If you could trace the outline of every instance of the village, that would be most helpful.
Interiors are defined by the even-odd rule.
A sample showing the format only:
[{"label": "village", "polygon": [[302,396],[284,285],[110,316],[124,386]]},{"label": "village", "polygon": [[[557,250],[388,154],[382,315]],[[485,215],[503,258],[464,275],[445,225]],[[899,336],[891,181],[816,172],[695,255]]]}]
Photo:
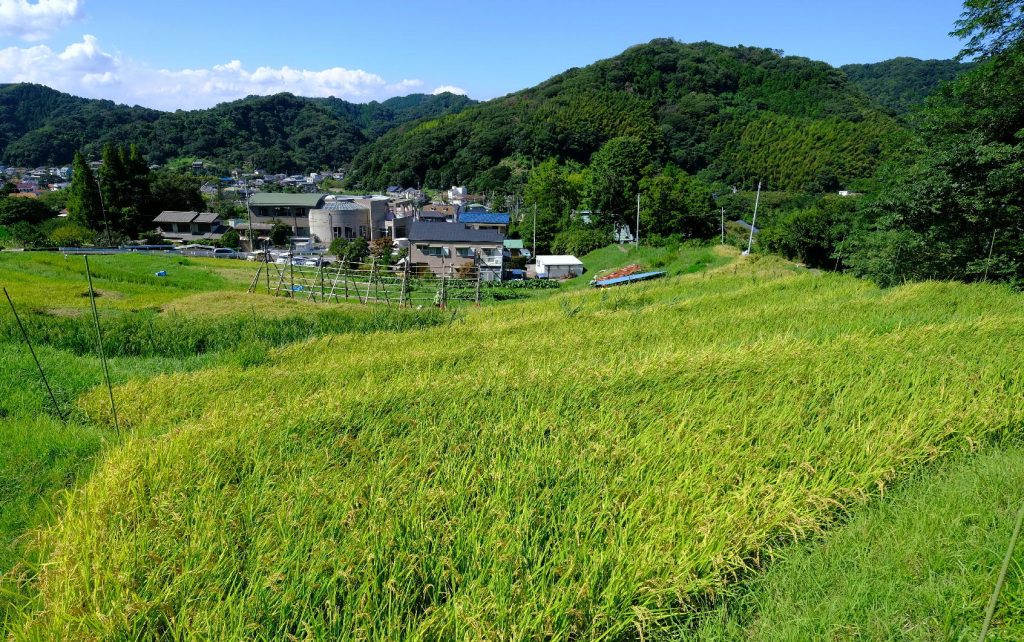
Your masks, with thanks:
[{"label": "village", "polygon": [[[566,279],[583,274],[583,262],[571,255],[537,255],[528,239],[508,238],[512,213],[493,211],[482,203],[487,196],[469,193],[465,186],[454,186],[431,197],[421,189],[390,186],[381,194],[341,194],[322,186],[344,178],[344,171],[286,175],[259,172],[204,181],[200,190],[207,204],[214,198],[231,199],[244,214],[230,218],[211,211],[161,211],[151,222],[158,238],[133,248],[179,252],[186,255],[245,259],[315,267],[343,259],[331,251],[338,241],[351,242],[359,239],[378,248],[388,246],[391,270],[409,269],[418,275],[428,271],[437,277],[472,272],[485,282],[535,278]],[[13,168],[0,166],[0,172],[16,186],[15,196],[35,198],[52,191],[67,189],[70,167]],[[195,160],[190,169],[193,176],[204,173],[203,163]],[[97,171],[102,163],[93,160],[90,168]]]},{"label": "village", "polygon": [[[316,192],[253,192],[245,200],[248,217],[224,219],[212,212],[162,211],[152,222],[166,243],[175,245],[183,252],[274,261],[278,263],[315,266],[342,258],[330,252],[336,241],[352,242],[360,239],[378,247],[389,245],[397,256],[391,267],[403,270],[407,263],[417,274],[428,270],[436,276],[472,269],[478,271],[483,281],[498,281],[527,278],[570,278],[582,274],[583,262],[571,256],[534,255],[523,239],[508,238],[511,213],[492,211],[472,199],[463,186],[446,191],[444,201],[426,202],[422,190],[389,187],[385,194],[345,195]],[[223,251],[227,248],[216,248],[224,235],[234,231],[239,237],[239,253]],[[275,225],[287,227],[287,242],[282,244],[274,234]]]}]

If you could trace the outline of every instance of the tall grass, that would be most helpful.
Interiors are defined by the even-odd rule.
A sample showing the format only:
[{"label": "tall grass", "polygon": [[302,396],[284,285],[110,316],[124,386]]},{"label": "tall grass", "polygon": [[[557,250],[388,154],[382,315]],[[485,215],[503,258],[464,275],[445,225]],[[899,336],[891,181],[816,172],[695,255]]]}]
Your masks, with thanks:
[{"label": "tall grass", "polygon": [[[106,315],[102,322],[105,350],[108,356],[139,357],[181,357],[254,346],[271,347],[329,334],[349,332],[398,331],[426,327],[438,323],[445,315],[435,310],[424,312],[380,306],[365,308],[328,304],[314,314],[307,310],[284,316],[266,316],[253,305],[251,312],[240,311],[230,316],[211,316],[166,314],[144,311],[139,313]],[[86,315],[66,316],[28,314],[21,319],[30,335],[44,338],[46,345],[78,355],[95,353],[97,348],[96,330],[92,319]],[[5,318],[0,324],[0,341],[15,342],[21,338],[19,328],[13,319]]]},{"label": "tall grass", "polygon": [[[1019,345],[1024,336],[1024,299],[1000,287],[926,283],[884,291],[846,277],[801,273],[773,260],[747,261],[709,273],[598,293],[562,293],[547,299],[471,311],[449,324],[425,330],[316,339],[276,352],[256,370],[226,366],[127,383],[116,390],[130,437],[69,501],[62,519],[40,537],[38,593],[13,629],[17,638],[448,639],[625,639],[657,631],[727,590],[735,576],[770,559],[783,546],[821,531],[844,512],[926,463],[1020,430],[1024,402]],[[82,408],[99,422],[108,415],[101,394],[86,395]]]},{"label": "tall grass", "polygon": [[[681,631],[679,639],[722,640],[815,640],[840,639],[901,640],[977,640],[985,608],[1007,547],[1024,489],[1024,448],[1013,446],[1005,450],[992,450],[975,457],[961,457],[908,483],[884,501],[877,502],[820,542],[792,548],[780,562],[752,581],[748,592],[728,600],[713,613],[706,616],[696,632]],[[1024,550],[1018,548],[996,611],[995,626],[989,640],[1024,640]]]}]

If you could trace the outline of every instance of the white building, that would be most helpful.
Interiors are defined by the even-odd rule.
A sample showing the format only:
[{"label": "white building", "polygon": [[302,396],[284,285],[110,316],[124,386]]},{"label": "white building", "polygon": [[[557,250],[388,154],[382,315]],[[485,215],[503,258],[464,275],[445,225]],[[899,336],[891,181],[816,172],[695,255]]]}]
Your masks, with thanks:
[{"label": "white building", "polygon": [[560,279],[578,276],[583,274],[584,270],[584,265],[579,259],[571,255],[538,255],[536,258],[536,274],[538,278]]}]

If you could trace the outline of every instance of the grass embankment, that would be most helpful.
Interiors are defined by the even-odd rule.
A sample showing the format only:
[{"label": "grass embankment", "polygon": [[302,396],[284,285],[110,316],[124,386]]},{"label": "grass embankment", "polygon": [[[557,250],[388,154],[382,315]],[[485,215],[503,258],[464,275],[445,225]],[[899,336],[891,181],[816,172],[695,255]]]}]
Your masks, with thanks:
[{"label": "grass embankment", "polygon": [[[1000,287],[926,283],[884,291],[846,277],[810,274],[773,260],[748,260],[712,272],[601,292],[573,293],[472,311],[457,323],[422,331],[314,340],[275,352],[258,370],[224,366],[120,386],[126,430],[146,434],[171,429],[159,439],[130,439],[108,456],[91,481],[71,497],[61,520],[40,537],[38,592],[13,628],[16,637],[192,637],[219,639],[307,637],[326,639],[623,638],[647,633],[684,619],[794,539],[811,537],[853,507],[925,463],[1019,431],[1024,412],[1019,345],[1024,336],[1024,299]],[[100,421],[108,414],[102,393],[92,392],[83,407]]]},{"label": "grass embankment", "polygon": [[[61,501],[61,493],[88,476],[104,449],[120,442],[109,426],[92,424],[76,403],[80,396],[102,385],[103,373],[98,359],[82,258],[38,253],[0,254],[0,284],[9,289],[68,423],[59,420],[4,298],[0,315],[0,428],[5,446],[0,450],[0,574],[0,631],[8,610],[25,599],[35,560],[26,548],[25,532],[47,521]],[[124,255],[91,257],[110,376],[115,385],[125,385],[158,375],[218,366],[237,370],[259,366],[277,346],[328,334],[401,330],[440,322],[447,317],[431,312],[416,314],[380,308],[337,305],[325,306],[241,293],[256,267],[239,262]],[[210,393],[217,394],[224,388],[222,382],[212,382]],[[155,277],[158,270],[166,270],[168,277]]]},{"label": "grass embankment", "polygon": [[[766,573],[750,581],[749,592],[731,600],[706,618],[695,635],[681,634],[681,639],[720,640],[975,640],[1024,496],[1024,448],[1017,446],[1003,451],[995,450],[973,457],[962,457],[911,481],[884,501],[878,501],[821,541],[791,548]],[[996,608],[991,640],[1024,640],[1024,542],[1019,542]]]},{"label": "grass embankment", "polygon": [[586,269],[584,275],[564,282],[564,287],[571,289],[583,288],[589,286],[591,280],[602,273],[632,264],[638,264],[648,271],[665,271],[667,276],[676,276],[700,272],[727,264],[738,255],[738,251],[726,246],[714,246],[686,243],[682,244],[675,243],[662,247],[655,247],[613,244],[586,254],[581,259]]}]

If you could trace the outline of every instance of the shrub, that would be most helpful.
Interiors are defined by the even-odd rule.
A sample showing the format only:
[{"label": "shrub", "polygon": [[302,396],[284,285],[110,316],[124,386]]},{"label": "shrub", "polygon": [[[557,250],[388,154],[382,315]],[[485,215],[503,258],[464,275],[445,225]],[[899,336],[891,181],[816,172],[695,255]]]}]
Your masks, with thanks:
[{"label": "shrub", "polygon": [[609,244],[612,240],[611,235],[605,230],[595,228],[577,227],[558,233],[554,238],[551,245],[552,252],[556,254],[566,254],[581,256]]},{"label": "shrub", "polygon": [[80,247],[89,243],[93,240],[95,233],[87,228],[77,223],[68,222],[54,228],[49,235],[49,240],[52,245],[59,247]]}]

